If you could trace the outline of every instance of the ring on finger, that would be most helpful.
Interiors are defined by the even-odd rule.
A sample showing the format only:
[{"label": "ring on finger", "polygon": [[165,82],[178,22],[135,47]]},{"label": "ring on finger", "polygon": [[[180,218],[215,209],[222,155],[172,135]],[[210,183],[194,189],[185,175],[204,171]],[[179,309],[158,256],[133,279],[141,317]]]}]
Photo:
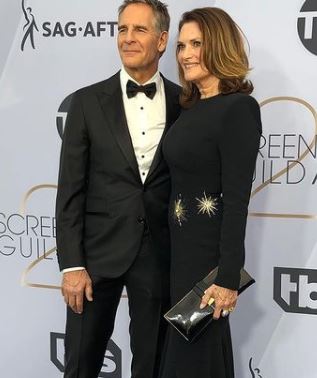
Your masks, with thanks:
[{"label": "ring on finger", "polygon": [[222,317],[227,317],[229,314],[229,310],[223,309],[222,312]]},{"label": "ring on finger", "polygon": [[214,303],[215,299],[212,297],[210,297],[210,298],[207,303],[208,303],[209,307],[210,306]]}]

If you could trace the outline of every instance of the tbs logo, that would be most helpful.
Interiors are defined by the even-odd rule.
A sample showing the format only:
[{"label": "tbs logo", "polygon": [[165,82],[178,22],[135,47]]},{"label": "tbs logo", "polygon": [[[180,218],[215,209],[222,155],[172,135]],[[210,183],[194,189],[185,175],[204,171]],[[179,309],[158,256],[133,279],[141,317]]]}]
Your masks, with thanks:
[{"label": "tbs logo", "polygon": [[317,314],[317,270],[308,269],[292,268],[274,267],[274,299],[285,312],[311,314]]},{"label": "tbs logo", "polygon": [[[120,349],[113,340],[109,340],[109,341],[102,368],[100,373],[98,377],[111,378],[122,378],[122,353]],[[64,373],[64,341],[65,335],[61,333],[53,333],[53,331],[50,335],[51,353],[50,357],[51,361],[56,367],[60,372]]]}]

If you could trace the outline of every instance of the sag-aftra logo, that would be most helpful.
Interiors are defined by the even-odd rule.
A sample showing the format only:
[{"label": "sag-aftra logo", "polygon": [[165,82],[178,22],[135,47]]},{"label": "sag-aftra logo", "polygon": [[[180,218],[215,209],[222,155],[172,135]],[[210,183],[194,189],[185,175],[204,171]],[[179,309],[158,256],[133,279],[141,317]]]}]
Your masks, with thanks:
[{"label": "sag-aftra logo", "polygon": [[69,20],[65,22],[57,21],[46,20],[42,22],[39,22],[39,16],[34,8],[31,4],[33,0],[22,0],[21,6],[24,17],[23,30],[21,44],[21,51],[24,51],[29,48],[36,50],[40,38],[72,38],[79,37],[83,38],[100,37],[114,37],[117,26],[117,21],[109,20],[103,20],[93,21],[89,20],[83,21]]}]

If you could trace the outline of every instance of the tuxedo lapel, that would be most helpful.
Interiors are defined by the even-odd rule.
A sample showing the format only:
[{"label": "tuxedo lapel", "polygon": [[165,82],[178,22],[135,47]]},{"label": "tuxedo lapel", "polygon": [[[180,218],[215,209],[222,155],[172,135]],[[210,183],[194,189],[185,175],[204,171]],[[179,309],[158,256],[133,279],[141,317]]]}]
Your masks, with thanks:
[{"label": "tuxedo lapel", "polygon": [[162,159],[162,153],[161,148],[162,142],[166,133],[168,129],[175,120],[176,114],[178,114],[179,104],[178,94],[168,81],[162,76],[164,82],[166,109],[166,122],[164,130],[161,138],[157,148],[145,182],[149,180],[155,171],[159,164]]},{"label": "tuxedo lapel", "polygon": [[129,131],[124,108],[120,83],[120,77],[118,72],[116,75],[112,77],[110,83],[109,81],[100,95],[99,99],[104,115],[111,130],[122,152],[132,169],[138,181],[142,184],[131,138]]}]

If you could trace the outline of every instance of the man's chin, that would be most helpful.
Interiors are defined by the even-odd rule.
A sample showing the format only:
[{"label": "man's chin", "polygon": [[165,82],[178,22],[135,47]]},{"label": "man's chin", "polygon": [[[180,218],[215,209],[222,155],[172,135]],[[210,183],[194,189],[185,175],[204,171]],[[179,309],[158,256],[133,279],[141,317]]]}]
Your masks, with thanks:
[{"label": "man's chin", "polygon": [[129,62],[125,61],[123,62],[122,62],[124,67],[128,70],[136,70],[141,68],[142,66],[141,62]]}]

